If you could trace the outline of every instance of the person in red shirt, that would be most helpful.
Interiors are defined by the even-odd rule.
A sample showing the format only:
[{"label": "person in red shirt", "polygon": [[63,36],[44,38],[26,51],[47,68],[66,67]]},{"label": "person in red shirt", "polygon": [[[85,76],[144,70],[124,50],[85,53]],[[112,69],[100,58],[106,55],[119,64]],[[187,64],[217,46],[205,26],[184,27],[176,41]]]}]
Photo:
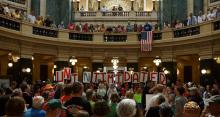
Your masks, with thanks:
[{"label": "person in red shirt", "polygon": [[71,99],[72,95],[71,97],[72,91],[72,85],[71,84],[67,84],[64,88],[63,90],[64,94],[60,99],[63,104],[67,101]]},{"label": "person in red shirt", "polygon": [[88,32],[89,31],[88,24],[87,22],[83,27],[83,32]]},{"label": "person in red shirt", "polygon": [[68,29],[71,30],[75,30],[75,24],[73,23],[69,23],[68,25]]}]

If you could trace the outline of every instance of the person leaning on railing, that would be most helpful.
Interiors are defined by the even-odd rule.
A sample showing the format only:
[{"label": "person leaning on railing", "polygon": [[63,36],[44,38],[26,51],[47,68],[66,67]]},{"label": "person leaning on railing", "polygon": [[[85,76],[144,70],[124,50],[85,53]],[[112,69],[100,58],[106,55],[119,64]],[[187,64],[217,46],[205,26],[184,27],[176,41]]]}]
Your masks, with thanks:
[{"label": "person leaning on railing", "polygon": [[19,10],[17,9],[12,13],[12,17],[16,19],[21,19],[21,15]]}]

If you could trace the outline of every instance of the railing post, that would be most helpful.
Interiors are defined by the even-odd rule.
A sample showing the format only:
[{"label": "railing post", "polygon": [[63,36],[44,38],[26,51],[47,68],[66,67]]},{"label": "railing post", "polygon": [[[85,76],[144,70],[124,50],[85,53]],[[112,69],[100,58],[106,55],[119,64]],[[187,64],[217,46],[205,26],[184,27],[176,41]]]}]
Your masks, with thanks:
[{"label": "railing post", "polygon": [[24,34],[28,35],[32,35],[33,30],[32,26],[33,27],[32,25],[24,23],[21,23],[21,33]]},{"label": "railing post", "polygon": [[139,41],[138,38],[137,32],[128,32],[127,35],[127,42],[135,42]]},{"label": "railing post", "polygon": [[64,40],[68,40],[69,38],[69,32],[64,30],[59,30],[58,33],[58,38]]},{"label": "railing post", "polygon": [[209,22],[211,23],[206,23],[202,25],[200,25],[200,34],[211,34],[211,33],[213,30],[213,25],[212,24],[214,23]]},{"label": "railing post", "polygon": [[133,18],[136,17],[136,12],[134,11],[130,11],[129,16],[129,17]]},{"label": "railing post", "polygon": [[93,33],[93,43],[103,43],[104,41],[104,33],[102,32],[95,32],[97,33]]}]

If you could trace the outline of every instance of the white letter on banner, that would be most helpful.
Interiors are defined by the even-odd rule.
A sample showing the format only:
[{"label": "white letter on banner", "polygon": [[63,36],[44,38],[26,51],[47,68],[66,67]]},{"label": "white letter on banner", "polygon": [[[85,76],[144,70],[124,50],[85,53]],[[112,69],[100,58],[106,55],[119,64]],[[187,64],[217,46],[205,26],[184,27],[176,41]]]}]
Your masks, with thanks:
[{"label": "white letter on banner", "polygon": [[64,79],[72,80],[70,79],[71,75],[71,68],[67,67],[65,67],[63,71],[64,73]]},{"label": "white letter on banner", "polygon": [[64,82],[64,77],[63,79],[64,74],[63,76],[63,71],[56,71],[56,82]]},{"label": "white letter on banner", "polygon": [[93,72],[93,80],[91,80],[95,83],[97,83],[101,81],[105,81],[106,77],[105,79],[106,76],[106,73],[104,72],[99,72],[101,73],[95,72]]},{"label": "white letter on banner", "polygon": [[140,82],[144,82],[145,83],[148,79],[148,72],[142,71],[140,73]]},{"label": "white letter on banner", "polygon": [[71,83],[78,82],[78,73],[72,73],[71,76]]},{"label": "white letter on banner", "polygon": [[96,72],[93,72],[92,81],[94,83],[98,83],[98,74],[100,73]]},{"label": "white letter on banner", "polygon": [[164,72],[161,72],[159,73],[160,77],[160,83],[165,85],[166,83],[166,76]]},{"label": "white letter on banner", "polygon": [[83,83],[90,83],[91,79],[91,72],[83,72]]},{"label": "white letter on banner", "polygon": [[132,76],[133,76],[132,79],[133,81],[131,82],[135,83],[139,83],[139,72],[134,72]]},{"label": "white letter on banner", "polygon": [[122,83],[123,79],[123,74],[119,72],[117,72],[115,79],[115,83]]},{"label": "white letter on banner", "polygon": [[151,78],[150,76],[151,81],[156,81],[157,83],[158,77],[158,72],[151,72],[150,74]]},{"label": "white letter on banner", "polygon": [[125,71],[124,74],[124,82],[131,82],[131,74],[129,72]]},{"label": "white letter on banner", "polygon": [[107,83],[111,84],[114,83],[114,73],[107,73]]}]

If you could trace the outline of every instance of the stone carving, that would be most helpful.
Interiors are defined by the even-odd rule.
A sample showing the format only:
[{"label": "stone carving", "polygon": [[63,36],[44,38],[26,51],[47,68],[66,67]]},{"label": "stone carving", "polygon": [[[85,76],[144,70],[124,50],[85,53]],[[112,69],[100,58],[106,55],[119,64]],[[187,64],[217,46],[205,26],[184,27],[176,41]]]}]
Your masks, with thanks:
[{"label": "stone carving", "polygon": [[131,1],[129,0],[102,0],[101,3],[102,6],[105,5],[109,11],[112,11],[113,6],[118,7],[120,4],[122,6],[124,11],[130,11],[131,9]]}]

